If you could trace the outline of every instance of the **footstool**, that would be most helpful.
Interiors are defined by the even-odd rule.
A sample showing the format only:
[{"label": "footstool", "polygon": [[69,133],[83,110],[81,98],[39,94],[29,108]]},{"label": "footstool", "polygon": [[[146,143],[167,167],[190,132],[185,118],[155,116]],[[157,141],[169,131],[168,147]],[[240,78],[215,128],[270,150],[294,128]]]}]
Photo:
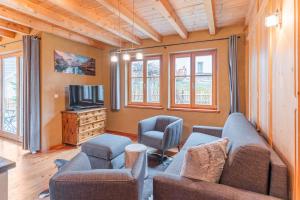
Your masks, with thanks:
[{"label": "footstool", "polygon": [[82,144],[81,147],[82,152],[83,152],[87,154],[89,158],[91,163],[91,167],[94,169],[119,169],[123,167],[124,167],[124,153],[125,147],[130,144],[131,144],[131,140],[126,137],[105,133],[92,139]]}]

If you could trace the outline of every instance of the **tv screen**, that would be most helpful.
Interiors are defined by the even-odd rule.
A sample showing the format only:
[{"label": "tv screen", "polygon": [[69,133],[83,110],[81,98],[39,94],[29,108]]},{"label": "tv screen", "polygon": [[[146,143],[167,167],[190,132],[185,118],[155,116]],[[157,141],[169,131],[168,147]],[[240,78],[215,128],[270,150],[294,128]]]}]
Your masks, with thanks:
[{"label": "tv screen", "polygon": [[102,107],[104,104],[104,93],[103,86],[101,85],[70,85],[69,88],[69,108],[72,109],[81,109],[98,107]]}]

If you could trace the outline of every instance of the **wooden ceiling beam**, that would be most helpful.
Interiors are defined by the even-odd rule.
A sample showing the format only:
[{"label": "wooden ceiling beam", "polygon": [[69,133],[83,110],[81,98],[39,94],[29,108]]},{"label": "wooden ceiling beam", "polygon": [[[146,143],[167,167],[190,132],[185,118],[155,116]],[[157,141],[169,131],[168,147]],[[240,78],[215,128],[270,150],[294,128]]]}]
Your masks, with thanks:
[{"label": "wooden ceiling beam", "polygon": [[[110,32],[114,34],[123,39],[133,43],[137,45],[141,44],[141,40],[131,33],[123,30],[119,30],[118,28],[118,24],[111,21],[108,21],[108,19],[95,13],[90,10],[87,10],[82,7],[76,0],[48,0],[48,1],[77,16],[93,24]],[[84,1],[81,2],[84,3]]]},{"label": "wooden ceiling beam", "polygon": [[11,31],[0,28],[0,36],[1,36],[9,38],[15,38],[16,34],[16,33]]},{"label": "wooden ceiling beam", "polygon": [[0,17],[9,21],[33,28],[37,30],[54,34],[64,38],[78,42],[89,45],[94,47],[103,49],[104,48],[104,44],[100,42],[81,35],[64,29],[49,23],[43,21],[25,14],[19,12],[1,5],[0,6]]},{"label": "wooden ceiling beam", "polygon": [[0,18],[0,26],[1,28],[15,32],[17,32],[23,34],[30,34],[31,30],[31,28],[29,27],[14,23]]},{"label": "wooden ceiling beam", "polygon": [[[131,25],[134,25],[134,27],[149,37],[158,42],[161,42],[161,35],[156,31],[148,24],[142,19],[133,12],[128,9],[123,5],[122,4],[118,4],[118,1],[116,0],[95,0],[98,2],[108,10],[115,14],[117,16],[118,16],[126,22]],[[133,18],[133,14],[134,16],[134,21]]]},{"label": "wooden ceiling beam", "polygon": [[209,31],[210,34],[213,35],[216,33],[215,21],[214,12],[213,0],[204,0],[204,5],[207,18]]},{"label": "wooden ceiling beam", "polygon": [[[70,19],[58,13],[42,7],[37,4],[27,0],[0,0],[0,4],[22,13],[36,18],[47,22],[54,25],[62,27],[68,30],[93,39],[115,46],[119,46],[119,40],[111,34],[99,28],[92,28],[88,26],[78,22]],[[36,29],[36,27],[31,27]]]},{"label": "wooden ceiling beam", "polygon": [[155,8],[159,10],[162,15],[167,19],[172,26],[183,39],[187,39],[188,35],[188,33],[185,27],[180,19],[177,15],[174,9],[170,3],[169,0],[151,0],[154,2]]}]

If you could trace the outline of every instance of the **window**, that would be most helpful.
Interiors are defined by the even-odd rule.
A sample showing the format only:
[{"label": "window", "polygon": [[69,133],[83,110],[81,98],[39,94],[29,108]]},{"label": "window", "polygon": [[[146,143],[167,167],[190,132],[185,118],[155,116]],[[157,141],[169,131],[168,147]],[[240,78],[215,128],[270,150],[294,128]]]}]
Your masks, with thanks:
[{"label": "window", "polygon": [[128,68],[128,105],[160,105],[160,85],[161,63],[161,56],[152,56],[150,57],[146,57],[142,60],[132,60]]},{"label": "window", "polygon": [[23,61],[20,53],[11,54],[0,57],[1,61],[1,87],[2,92],[1,97],[1,107],[0,105],[1,112],[1,116],[0,133],[6,136],[18,139],[22,136],[21,127],[19,123],[20,122],[21,112],[22,109],[20,105],[22,101],[22,97],[20,88],[21,88],[22,65]]},{"label": "window", "polygon": [[171,55],[171,107],[176,108],[215,109],[216,109],[216,50],[211,50],[209,51],[202,51],[198,52],[186,53],[175,54]]}]

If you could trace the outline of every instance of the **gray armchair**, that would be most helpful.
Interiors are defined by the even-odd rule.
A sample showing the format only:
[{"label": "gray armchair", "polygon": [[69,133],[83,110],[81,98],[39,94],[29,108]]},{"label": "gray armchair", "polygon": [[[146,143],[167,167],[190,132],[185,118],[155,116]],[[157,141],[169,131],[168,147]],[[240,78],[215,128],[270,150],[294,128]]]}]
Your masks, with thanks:
[{"label": "gray armchair", "polygon": [[164,156],[164,152],[168,149],[175,147],[179,147],[181,137],[182,133],[183,121],[181,118],[171,116],[159,115],[140,121],[138,125],[138,142],[150,147],[158,149],[162,151],[162,157],[161,155],[162,161]]},{"label": "gray armchair", "polygon": [[59,170],[50,180],[49,186],[50,190],[50,200],[65,200],[69,199],[76,200],[117,200],[121,197],[125,197],[129,200],[142,200],[142,196],[144,180],[145,166],[145,154],[141,152],[132,169],[92,169],[88,158],[86,154],[81,152],[70,161],[63,166]]}]

